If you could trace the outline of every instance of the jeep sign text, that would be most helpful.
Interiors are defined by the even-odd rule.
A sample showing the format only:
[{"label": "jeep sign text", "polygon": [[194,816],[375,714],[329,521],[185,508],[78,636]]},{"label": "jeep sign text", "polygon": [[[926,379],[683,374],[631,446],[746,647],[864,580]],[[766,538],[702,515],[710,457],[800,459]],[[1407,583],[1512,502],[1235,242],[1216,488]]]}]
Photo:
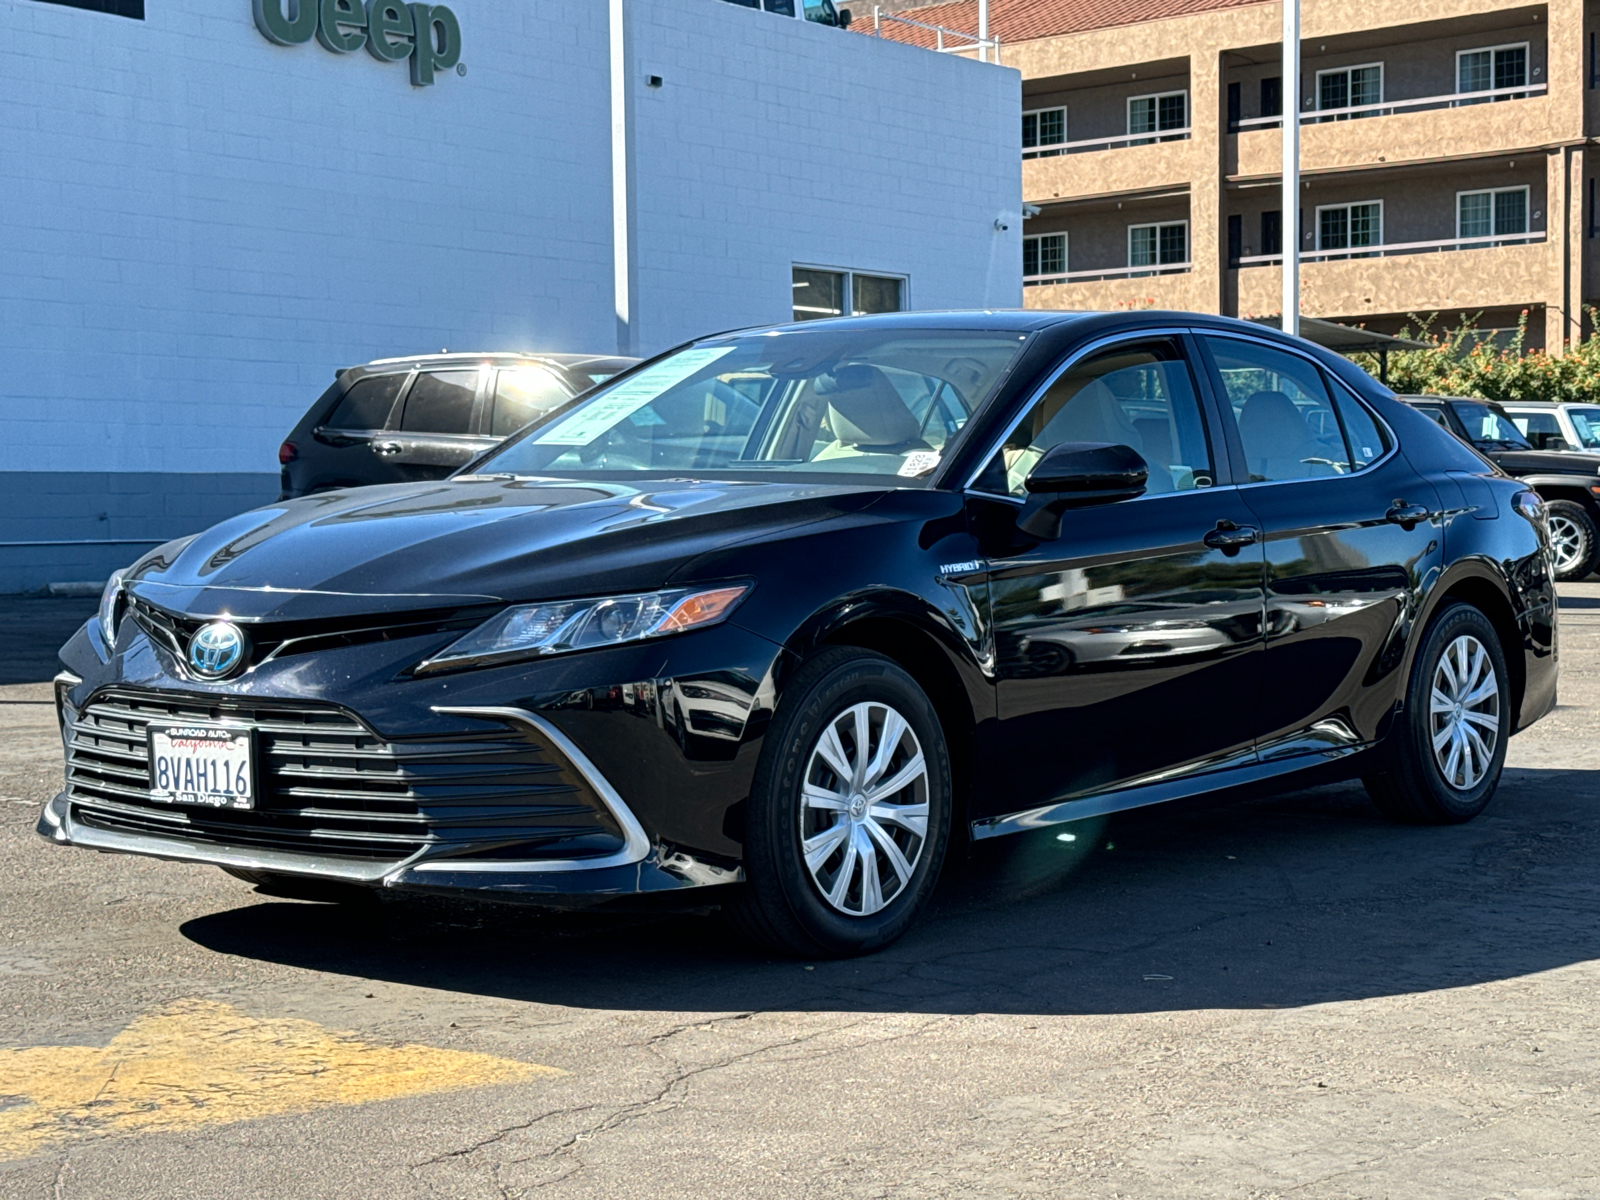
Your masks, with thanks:
[{"label": "jeep sign text", "polygon": [[303,44],[315,36],[327,50],[347,54],[364,46],[376,58],[387,63],[410,57],[412,83],[417,86],[432,85],[436,70],[453,68],[460,60],[461,30],[455,14],[446,6],[385,0],[285,0],[252,0],[255,25],[270,42],[285,46]]}]

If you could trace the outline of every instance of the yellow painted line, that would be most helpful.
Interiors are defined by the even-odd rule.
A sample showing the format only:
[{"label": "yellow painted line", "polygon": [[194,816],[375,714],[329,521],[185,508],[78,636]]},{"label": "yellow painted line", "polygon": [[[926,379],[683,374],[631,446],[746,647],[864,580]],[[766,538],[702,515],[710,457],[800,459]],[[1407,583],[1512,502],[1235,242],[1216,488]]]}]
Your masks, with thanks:
[{"label": "yellow painted line", "polygon": [[138,1017],[104,1047],[54,1046],[0,1049],[0,1160],[25,1157],[57,1143],[104,1135],[185,1130],[276,1115],[562,1075],[559,1069],[487,1055],[412,1045],[390,1046],[370,1044],[301,1019],[254,1019],[225,1004],[191,998]]}]

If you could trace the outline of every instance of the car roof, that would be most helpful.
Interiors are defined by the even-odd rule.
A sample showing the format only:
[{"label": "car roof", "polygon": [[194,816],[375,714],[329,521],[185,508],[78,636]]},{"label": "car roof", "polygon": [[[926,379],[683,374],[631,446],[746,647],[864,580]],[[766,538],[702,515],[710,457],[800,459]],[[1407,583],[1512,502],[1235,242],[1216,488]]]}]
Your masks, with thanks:
[{"label": "car roof", "polygon": [[360,365],[356,370],[415,363],[420,366],[459,365],[486,362],[546,362],[568,367],[577,367],[595,365],[615,365],[619,370],[637,363],[640,359],[612,354],[518,352],[510,351],[459,352],[444,351],[439,353],[381,358]]}]

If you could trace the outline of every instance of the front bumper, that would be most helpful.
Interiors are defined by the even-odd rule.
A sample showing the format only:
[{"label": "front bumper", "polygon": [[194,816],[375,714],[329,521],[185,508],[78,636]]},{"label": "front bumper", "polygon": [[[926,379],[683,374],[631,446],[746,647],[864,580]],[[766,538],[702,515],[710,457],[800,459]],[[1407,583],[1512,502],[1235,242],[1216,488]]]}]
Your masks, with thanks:
[{"label": "front bumper", "polygon": [[[37,832],[56,844],[391,889],[462,892],[564,907],[741,882],[739,831],[729,817],[746,794],[763,726],[755,697],[778,652],[772,645],[730,626],[648,647],[620,648],[543,662],[417,680],[403,669],[427,654],[426,639],[397,639],[265,662],[225,685],[186,679],[163,645],[126,621],[115,651],[104,661],[96,640],[81,632],[62,652],[73,675],[58,689],[68,760],[68,787],[42,812]],[[276,823],[269,836],[213,810],[178,810],[148,801],[142,731],[128,713],[147,705],[165,706],[151,719],[255,725],[263,776],[259,806]],[[570,829],[551,832],[563,812],[552,792],[565,793]],[[313,734],[283,728],[315,716]],[[470,775],[438,773],[442,763]]]}]

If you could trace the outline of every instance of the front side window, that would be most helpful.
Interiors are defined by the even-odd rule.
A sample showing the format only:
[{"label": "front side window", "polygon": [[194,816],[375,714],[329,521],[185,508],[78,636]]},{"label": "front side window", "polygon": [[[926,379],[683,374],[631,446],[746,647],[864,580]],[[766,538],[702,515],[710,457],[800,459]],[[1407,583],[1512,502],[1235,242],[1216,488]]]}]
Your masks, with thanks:
[{"label": "front side window", "polygon": [[1057,148],[1067,143],[1066,107],[1055,108],[1025,112],[1022,116],[1022,139],[1023,155],[1024,159],[1056,155],[1062,152]]},{"label": "front side window", "polygon": [[1067,233],[1028,236],[1023,238],[1024,276],[1025,282],[1063,275],[1067,272]]},{"label": "front side window", "polygon": [[1538,449],[1547,449],[1552,439],[1565,440],[1557,415],[1552,411],[1536,411],[1511,414],[1513,423],[1522,434]]},{"label": "front side window", "polygon": [[[1187,126],[1187,91],[1172,92],[1131,98],[1128,102],[1128,133],[1132,135],[1184,130]],[[1150,138],[1133,144],[1144,144],[1158,139]]]},{"label": "front side window", "polygon": [[1528,233],[1529,187],[1521,186],[1458,193],[1458,218],[1457,237],[1462,238],[1486,238],[1499,235],[1514,235]]},{"label": "front side window", "polygon": [[1250,483],[1273,482],[1345,475],[1379,458],[1384,450],[1376,427],[1357,434],[1357,454],[1353,460],[1321,370],[1307,360],[1269,346],[1232,338],[1207,337],[1241,439]]},{"label": "front side window", "polygon": [[418,375],[406,400],[400,428],[407,432],[449,435],[466,435],[470,433],[478,376],[477,369],[452,371],[424,372]]},{"label": "front side window", "polygon": [[1065,442],[1115,443],[1129,446],[1144,458],[1149,469],[1146,494],[1164,494],[1211,486],[1215,476],[1189,366],[1174,341],[1164,338],[1129,342],[1089,356],[1058,377],[1006,439],[1004,444],[973,483],[976,490],[1022,497],[1027,475],[1050,448]]},{"label": "front side window", "polygon": [[[1382,101],[1383,68],[1381,63],[1317,72],[1318,110],[1339,110],[1377,104]],[[1326,119],[1341,120],[1355,117],[1379,115],[1375,113],[1342,113]]]},{"label": "front side window", "polygon": [[1451,400],[1450,406],[1466,431],[1471,442],[1480,448],[1497,449],[1533,449],[1531,445],[1507,414],[1497,408],[1481,402],[1464,400]]},{"label": "front side window", "polygon": [[[1472,93],[1526,87],[1528,79],[1528,43],[1522,43],[1460,52],[1457,56],[1457,93]],[[1482,97],[1460,102],[1466,104],[1520,98],[1514,93],[1502,96]]]},{"label": "front side window", "polygon": [[405,372],[394,374],[365,377],[351,386],[324,424],[329,429],[378,431],[386,428],[392,409],[409,375]]},{"label": "front side window", "polygon": [[1129,265],[1133,267],[1158,266],[1182,266],[1188,263],[1187,221],[1129,226]]},{"label": "front side window", "polygon": [[1571,406],[1566,409],[1581,447],[1588,449],[1600,449],[1600,406]]},{"label": "front side window", "polygon": [[571,398],[570,393],[550,371],[540,367],[521,366],[498,370],[494,384],[490,428],[491,435],[499,437],[506,436],[559,408]]},{"label": "front side window", "polygon": [[1318,250],[1337,250],[1382,245],[1382,205],[1381,200],[1343,205],[1321,206],[1317,208]]},{"label": "front side window", "polygon": [[942,448],[989,394],[1021,350],[1026,334],[992,330],[816,328],[754,335],[736,335],[695,344],[600,389],[529,428],[481,465],[482,471],[532,475],[624,477],[648,473],[693,471],[711,478],[758,479],[776,476],[875,478],[899,486],[920,486],[938,464]]}]

